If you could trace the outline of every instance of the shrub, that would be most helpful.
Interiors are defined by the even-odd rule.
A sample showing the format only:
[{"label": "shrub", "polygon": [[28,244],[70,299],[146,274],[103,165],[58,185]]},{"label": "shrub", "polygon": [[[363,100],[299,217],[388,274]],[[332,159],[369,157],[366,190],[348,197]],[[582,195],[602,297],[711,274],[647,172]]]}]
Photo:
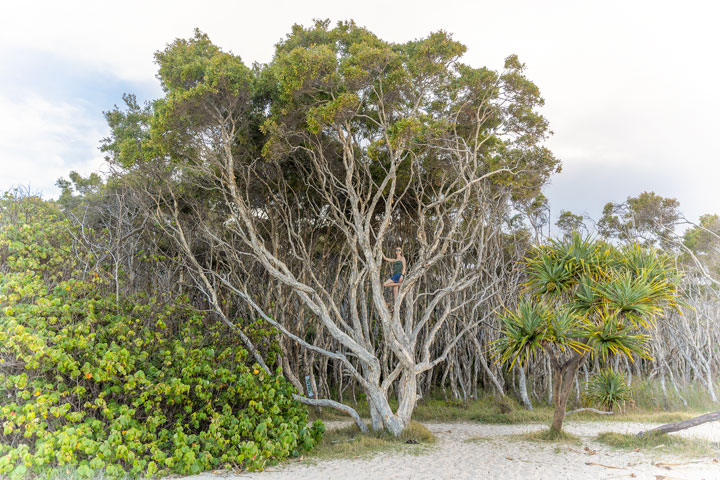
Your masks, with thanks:
[{"label": "shrub", "polygon": [[188,474],[228,465],[257,470],[316,445],[324,428],[318,421],[309,428],[307,410],[292,399],[293,389],[279,373],[268,374],[256,366],[248,366],[247,352],[238,346],[227,328],[196,313],[183,298],[167,303],[153,297],[137,304],[126,298],[118,306],[113,296],[100,296],[102,277],[80,274],[77,252],[70,249],[70,227],[50,204],[36,199],[0,199],[0,422],[0,475],[12,478],[73,466],[80,477],[91,477],[102,470],[107,477]]},{"label": "shrub", "polygon": [[587,385],[586,397],[593,403],[598,404],[612,410],[619,407],[624,407],[625,403],[630,400],[632,396],[632,392],[623,375],[610,369],[603,369],[598,373],[593,375]]}]

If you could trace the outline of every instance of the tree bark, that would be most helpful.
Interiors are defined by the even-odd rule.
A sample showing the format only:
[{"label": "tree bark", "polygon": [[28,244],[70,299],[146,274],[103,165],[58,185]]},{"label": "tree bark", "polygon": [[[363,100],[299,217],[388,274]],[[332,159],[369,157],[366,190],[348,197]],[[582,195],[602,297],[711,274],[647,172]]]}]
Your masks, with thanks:
[{"label": "tree bark", "polygon": [[577,353],[570,359],[553,371],[555,408],[551,429],[559,432],[562,430],[562,426],[566,412],[567,401],[582,360],[585,356]]},{"label": "tree bark", "polygon": [[366,433],[368,432],[368,428],[355,409],[347,405],[328,399],[312,399],[295,394],[293,394],[293,398],[297,401],[304,404],[317,407],[329,407],[343,412],[352,417],[361,432]]},{"label": "tree bark", "polygon": [[523,366],[517,365],[517,369],[519,374],[517,379],[518,383],[518,390],[519,396],[526,410],[532,411],[533,409],[532,404],[529,398],[527,391],[527,380]]},{"label": "tree bark", "polygon": [[405,370],[402,375],[399,383],[397,387],[398,391],[398,397],[399,405],[397,411],[397,416],[402,424],[404,429],[408,427],[410,423],[412,413],[415,407],[417,399],[417,377],[413,370]]},{"label": "tree bark", "polygon": [[698,416],[688,420],[666,424],[646,431],[641,432],[636,435],[638,437],[649,434],[658,433],[670,433],[686,429],[705,423],[713,421],[720,421],[720,411]]}]

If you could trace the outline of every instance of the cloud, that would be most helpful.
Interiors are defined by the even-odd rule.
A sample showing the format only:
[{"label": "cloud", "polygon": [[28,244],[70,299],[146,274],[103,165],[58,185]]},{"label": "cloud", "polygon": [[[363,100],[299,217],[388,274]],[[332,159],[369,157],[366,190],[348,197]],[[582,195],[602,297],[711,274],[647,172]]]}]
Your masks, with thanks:
[{"label": "cloud", "polygon": [[12,99],[5,96],[0,97],[0,109],[3,113],[0,119],[0,175],[3,190],[15,186],[29,186],[32,191],[40,191],[46,196],[55,196],[58,190],[54,185],[57,179],[66,176],[72,169],[84,174],[99,170],[103,163],[102,155],[98,150],[98,140],[108,134],[101,127],[94,115],[89,114],[85,108],[60,101],[53,101],[31,93]]},{"label": "cloud", "polygon": [[512,0],[490,3],[447,0],[440,5],[430,0],[345,2],[276,0],[262,3],[210,0],[200,4],[193,0],[101,2],[93,0],[76,0],[72,2],[11,2],[4,6],[4,17],[14,19],[0,28],[0,129],[6,124],[17,130],[11,138],[0,130],[0,189],[12,178],[15,183],[47,176],[42,188],[49,193],[56,178],[72,169],[85,169],[98,163],[97,141],[106,133],[101,113],[120,101],[122,92],[138,92],[140,100],[159,96],[152,54],[177,37],[190,37],[195,26],[206,32],[218,46],[241,56],[246,63],[270,61],[275,45],[295,23],[309,25],[313,18],[353,19],[386,40],[402,42],[442,28],[469,47],[463,61],[472,66],[501,67],[504,56],[517,52],[546,99],[545,113],[555,134],[548,145],[564,163],[564,172],[554,177],[548,191],[554,212],[563,209],[599,213],[605,201],[621,201],[646,189],[677,198],[690,217],[719,210],[720,146],[715,140],[720,127],[720,91],[713,80],[720,75],[720,64],[714,60],[720,34],[716,25],[718,6],[709,2],[690,0],[680,8],[674,2],[610,0],[603,2]]},{"label": "cloud", "polygon": [[101,139],[109,134],[103,113],[122,103],[121,98],[123,92],[137,93],[140,102],[160,95],[159,85],[152,77],[142,82],[130,83],[93,64],[87,64],[75,58],[29,48],[0,51],[0,64],[4,65],[0,73],[0,191],[16,186],[31,186],[33,190],[41,190],[46,197],[55,197],[59,192],[55,185],[58,178],[67,176],[72,169],[86,175],[103,166],[103,158],[98,149]]}]

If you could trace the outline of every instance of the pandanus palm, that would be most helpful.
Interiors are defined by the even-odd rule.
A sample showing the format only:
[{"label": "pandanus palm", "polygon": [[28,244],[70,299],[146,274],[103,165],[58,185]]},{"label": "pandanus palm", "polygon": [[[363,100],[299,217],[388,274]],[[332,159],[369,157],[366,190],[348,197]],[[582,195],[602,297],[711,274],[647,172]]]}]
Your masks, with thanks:
[{"label": "pandanus palm", "polygon": [[527,284],[528,295],[515,309],[502,315],[502,335],[495,345],[495,353],[499,362],[513,364],[517,362],[524,364],[535,355],[548,354],[553,372],[554,430],[561,431],[569,394],[583,360],[589,355],[598,355],[604,359],[612,355],[625,355],[633,361],[636,357],[649,358],[647,329],[652,328],[660,314],[668,308],[677,308],[678,275],[671,261],[660,253],[634,245],[619,249],[607,243],[575,235],[569,238],[536,248],[526,260]]}]

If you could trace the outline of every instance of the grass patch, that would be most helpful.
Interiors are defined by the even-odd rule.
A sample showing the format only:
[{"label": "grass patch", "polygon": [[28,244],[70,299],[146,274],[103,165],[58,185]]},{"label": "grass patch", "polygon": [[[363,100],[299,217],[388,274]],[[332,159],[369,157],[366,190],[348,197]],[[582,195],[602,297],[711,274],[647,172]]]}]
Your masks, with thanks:
[{"label": "grass patch", "polygon": [[552,419],[552,410],[548,407],[540,407],[530,411],[526,410],[513,399],[507,397],[503,398],[487,395],[475,400],[464,402],[456,400],[446,400],[438,398],[427,398],[419,402],[413,414],[413,418],[422,421],[444,422],[465,421],[474,421],[482,423],[501,424],[542,423]]},{"label": "grass patch", "polygon": [[[548,405],[537,406],[531,411],[527,410],[513,399],[507,398],[501,399],[490,396],[464,403],[457,401],[446,401],[438,399],[425,400],[418,405],[413,415],[414,419],[429,422],[472,421],[493,424],[548,424],[552,422],[553,416],[553,408]],[[581,412],[566,416],[565,421],[611,421],[653,423],[667,423],[689,419],[698,414],[693,410],[666,412],[654,410],[647,410],[639,408],[611,415],[600,415],[590,412]]]},{"label": "grass patch", "polygon": [[499,424],[520,424],[547,423],[552,420],[552,410],[548,408],[536,408],[531,411],[525,410],[524,408],[518,407],[508,412],[498,411],[492,409],[488,411],[483,411],[471,416],[469,419],[480,423]]},{"label": "grass patch", "polygon": [[693,457],[714,456],[720,454],[720,444],[717,442],[665,434],[661,433],[657,434],[650,434],[639,437],[633,434],[624,434],[612,432],[606,432],[598,435],[596,438],[598,442],[620,449],[642,451],[646,452],[649,451]]},{"label": "grass patch", "polygon": [[505,442],[509,440],[514,441],[541,442],[577,445],[582,445],[581,439],[564,431],[558,432],[551,429],[544,429],[528,433],[493,436],[484,436],[472,437],[466,440],[469,442],[493,442],[500,441]]},{"label": "grass patch", "polygon": [[635,407],[645,410],[683,411],[700,412],[709,411],[713,409],[714,405],[704,385],[697,381],[686,384],[681,384],[682,394],[688,405],[684,404],[668,380],[665,393],[663,393],[660,381],[656,378],[649,380],[635,378],[632,384],[633,400]]},{"label": "grass patch", "polygon": [[552,429],[543,430],[527,433],[520,435],[520,438],[527,441],[538,442],[547,442],[569,444],[579,445],[582,443],[579,438],[566,432]]},{"label": "grass patch", "polygon": [[[528,423],[543,423],[552,419],[552,409],[548,407],[539,407],[532,411],[526,411],[516,400],[506,397],[501,399],[491,395],[487,395],[480,398],[466,402],[452,399],[446,400],[439,397],[423,398],[417,405],[413,413],[413,420],[421,422],[445,422],[476,421],[484,423],[509,424]],[[325,408],[320,411],[316,409],[309,409],[311,420],[318,419],[329,421],[342,420],[348,420],[349,417],[330,409]],[[362,418],[369,418],[369,409],[366,401],[360,401],[357,405],[351,404]],[[392,398],[389,403],[393,411],[397,406],[396,399]]]},{"label": "grass patch", "polygon": [[[413,413],[413,420],[421,422],[476,422],[494,424],[551,424],[553,416],[553,407],[546,404],[536,405],[533,411],[528,411],[514,399],[509,397],[501,398],[488,394],[465,402],[454,399],[445,399],[438,391],[419,401]],[[654,382],[641,382],[638,395],[643,400],[628,408],[623,413],[617,412],[612,415],[600,415],[590,412],[581,412],[567,416],[565,421],[591,421],[657,423],[667,423],[686,420],[700,414],[712,411],[711,407],[705,408],[701,394],[687,395],[688,399],[695,400],[686,409],[673,402],[665,408],[649,401],[653,395],[663,395],[654,391],[657,387]],[[319,419],[329,421],[338,421],[351,420],[348,416],[327,408],[321,410],[310,408],[311,419]],[[361,400],[356,404],[350,403],[364,419],[369,417],[369,409],[366,401]],[[390,408],[397,409],[397,398],[390,398]]]},{"label": "grass patch", "polygon": [[436,439],[432,433],[421,424],[413,421],[408,428],[397,437],[392,436],[386,432],[362,434],[355,425],[337,429],[330,429],[326,431],[321,442],[310,454],[311,458],[321,459],[356,458],[369,456],[384,451],[394,451],[401,450],[412,453],[424,452],[424,448],[434,443]]},{"label": "grass patch", "polygon": [[616,413],[612,415],[600,415],[589,412],[581,412],[574,414],[565,417],[565,421],[607,421],[611,422],[616,421],[627,422],[650,423],[668,423],[690,419],[698,414],[694,412],[682,411],[663,412],[653,411],[646,411],[641,409],[627,410],[623,413]]}]

